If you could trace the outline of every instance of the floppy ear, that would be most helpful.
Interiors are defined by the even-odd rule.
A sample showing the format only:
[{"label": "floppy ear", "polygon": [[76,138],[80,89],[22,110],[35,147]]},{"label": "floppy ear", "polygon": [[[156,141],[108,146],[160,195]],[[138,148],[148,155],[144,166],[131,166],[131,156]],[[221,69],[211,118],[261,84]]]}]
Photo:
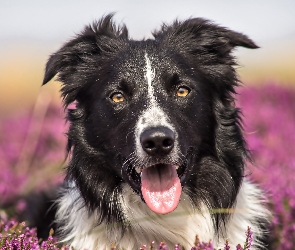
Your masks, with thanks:
[{"label": "floppy ear", "polygon": [[239,46],[254,49],[259,47],[249,38],[245,35],[241,33],[237,32],[231,30],[217,25],[207,20],[199,18],[195,18],[197,19],[192,19],[184,23],[184,26],[191,27],[192,30],[195,34],[200,36],[205,39],[204,43],[205,42],[209,43],[210,46],[210,42],[214,44],[213,40],[217,40],[216,43],[218,43],[218,39],[219,40],[225,44],[222,45],[227,45],[232,48]]},{"label": "floppy ear", "polygon": [[67,43],[59,50],[55,53],[51,55],[46,65],[44,80],[42,85],[46,84],[49,81],[57,74],[65,70],[74,72],[78,64],[83,61],[83,57],[99,53],[99,49],[96,43],[96,37],[94,32],[91,27],[86,27],[83,33],[79,35],[74,39]]},{"label": "floppy ear", "polygon": [[110,14],[98,21],[93,23],[93,25],[86,26],[83,32],[67,43],[59,50],[50,57],[47,63],[44,76],[43,85],[50,81],[54,76],[58,74],[58,79],[63,85],[61,91],[64,99],[64,103],[66,106],[77,99],[78,94],[87,83],[100,68],[103,63],[103,58],[106,54],[110,57],[112,53],[122,48],[122,41],[128,37],[128,32],[125,26],[120,27],[116,27],[112,21],[113,14]]},{"label": "floppy ear", "polygon": [[66,106],[78,99],[78,95],[85,84],[85,80],[89,77],[89,69],[95,67],[95,55],[100,55],[100,50],[97,44],[96,37],[95,33],[90,26],[85,28],[84,32],[72,40],[65,44],[62,48],[52,55],[50,57],[46,65],[45,73],[43,83],[43,85],[50,81],[54,76],[58,74],[58,81],[62,82],[61,94],[63,98],[64,104]]},{"label": "floppy ear", "polygon": [[245,35],[234,31],[219,27],[218,29],[223,29],[223,31],[221,31],[219,30],[224,37],[228,39],[229,43],[232,47],[239,46],[247,48],[254,49],[259,48],[252,40]]},{"label": "floppy ear", "polygon": [[173,43],[173,40],[177,38],[178,39],[178,43],[188,47],[187,41],[193,46],[209,48],[215,47],[216,50],[220,49],[224,49],[226,46],[229,53],[231,49],[237,46],[240,46],[253,49],[258,47],[254,42],[245,35],[241,33],[233,31],[223,27],[217,25],[213,23],[208,20],[201,18],[193,18],[182,22],[176,20],[171,26],[164,24],[160,30],[153,33],[154,37],[164,37],[164,40],[167,40]]}]

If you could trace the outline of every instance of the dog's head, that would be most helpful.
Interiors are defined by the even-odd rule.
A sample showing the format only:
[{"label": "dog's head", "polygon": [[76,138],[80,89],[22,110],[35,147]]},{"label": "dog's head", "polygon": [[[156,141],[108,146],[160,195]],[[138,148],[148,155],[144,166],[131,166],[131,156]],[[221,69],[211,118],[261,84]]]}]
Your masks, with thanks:
[{"label": "dog's head", "polygon": [[76,182],[86,203],[90,209],[101,207],[103,217],[120,216],[116,197],[120,195],[122,183],[128,183],[155,213],[165,214],[173,211],[178,205],[182,190],[187,193],[196,207],[201,201],[213,208],[226,208],[231,206],[235,199],[243,174],[244,157],[246,153],[244,142],[240,130],[240,122],[239,111],[235,108],[233,95],[238,82],[234,68],[235,62],[231,52],[237,46],[257,48],[255,44],[244,35],[213,24],[206,20],[198,18],[163,26],[160,30],[153,33],[154,39],[136,41],[129,39],[126,26],[116,27],[113,23],[110,14],[98,22],[86,27],[84,31],[51,56],[47,64],[44,85],[58,73],[58,80],[64,83],[61,92],[66,106],[76,101],[76,108],[69,111],[68,118],[71,124],[68,134],[72,158],[67,171],[67,177]]}]

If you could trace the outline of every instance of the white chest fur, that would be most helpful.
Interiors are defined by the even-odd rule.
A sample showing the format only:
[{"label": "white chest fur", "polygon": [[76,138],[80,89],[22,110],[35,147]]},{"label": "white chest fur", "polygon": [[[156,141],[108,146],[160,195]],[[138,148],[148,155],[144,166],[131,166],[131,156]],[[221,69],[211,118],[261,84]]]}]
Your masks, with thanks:
[{"label": "white chest fur", "polygon": [[[138,249],[143,244],[149,244],[152,240],[158,243],[161,241],[168,243],[169,249],[173,249],[174,244],[178,243],[185,247],[185,249],[190,249],[193,245],[196,234],[201,240],[206,242],[212,240],[215,248],[219,249],[223,249],[225,240],[229,240],[231,248],[235,248],[238,243],[243,244],[245,240],[245,232],[249,225],[253,231],[254,239],[262,233],[257,218],[261,218],[268,219],[269,213],[263,205],[264,199],[259,189],[253,184],[245,180],[242,185],[239,193],[234,211],[226,226],[226,237],[218,237],[214,232],[213,224],[211,220],[210,213],[206,207],[202,205],[202,211],[193,211],[189,199],[182,195],[178,208],[172,213],[165,215],[158,215],[150,211],[148,207],[141,200],[127,185],[123,187],[123,193],[119,201],[130,225],[122,237],[121,231],[119,225],[107,225],[104,223],[97,225],[97,219],[98,215],[95,213],[89,214],[84,207],[82,207],[81,201],[75,202],[79,195],[78,191],[74,189],[70,192],[65,193],[59,202],[59,208],[57,216],[57,220],[61,220],[66,221],[66,225],[62,230],[66,231],[71,230],[62,241],[67,242],[76,249],[101,250],[110,249],[111,245],[116,243],[118,249]],[[255,246],[251,249],[255,250]]]}]

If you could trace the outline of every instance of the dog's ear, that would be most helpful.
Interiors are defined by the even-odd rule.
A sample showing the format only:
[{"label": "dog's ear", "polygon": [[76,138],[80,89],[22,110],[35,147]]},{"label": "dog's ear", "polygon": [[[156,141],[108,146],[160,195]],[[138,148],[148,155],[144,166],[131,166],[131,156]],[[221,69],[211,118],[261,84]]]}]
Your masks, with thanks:
[{"label": "dog's ear", "polygon": [[188,29],[191,32],[196,36],[203,40],[204,45],[212,46],[215,42],[218,45],[227,45],[231,48],[238,46],[254,49],[259,47],[249,38],[245,35],[217,25],[205,19],[200,18],[196,18],[185,21],[182,25],[184,29]]},{"label": "dog's ear", "polygon": [[128,38],[128,32],[125,25],[117,27],[112,20],[113,15],[111,14],[92,24],[93,25],[86,26],[84,30],[72,40],[65,44],[62,48],[52,55],[50,57],[46,65],[45,74],[43,82],[43,85],[50,81],[54,76],[58,74],[58,81],[62,82],[63,86],[61,91],[66,105],[67,105],[77,99],[78,94],[85,84],[92,76],[96,72],[100,69],[103,56],[107,54],[110,57],[112,53],[121,48],[124,40]]},{"label": "dog's ear", "polygon": [[59,50],[55,53],[51,55],[46,65],[45,73],[42,86],[43,85],[50,81],[53,77],[62,71],[66,70],[70,71],[74,71],[80,61],[82,61],[84,56],[88,54],[99,53],[98,49],[95,45],[96,42],[94,33],[87,27],[83,33],[74,39],[67,43]]},{"label": "dog's ear", "polygon": [[162,36],[164,40],[169,41],[167,42],[171,45],[183,46],[180,49],[184,52],[188,52],[194,54],[194,55],[206,53],[207,54],[216,54],[220,57],[229,54],[235,46],[240,46],[253,49],[259,48],[252,40],[245,35],[241,33],[233,31],[223,27],[217,25],[205,19],[201,18],[193,18],[182,22],[176,20],[172,26],[164,24],[160,30],[153,33],[156,38]]},{"label": "dog's ear", "polygon": [[247,48],[254,49],[259,48],[252,40],[245,35],[241,33],[230,30],[229,30],[225,28],[218,27],[220,33],[223,36],[227,39],[228,39],[229,45],[231,45],[233,49],[233,47],[239,46]]},{"label": "dog's ear", "polygon": [[109,43],[102,43],[108,38],[112,39],[117,38],[128,38],[128,31],[125,25],[121,27],[116,27],[112,20],[114,14],[109,14],[97,22],[95,22],[91,25],[85,27],[84,31],[75,38],[67,43],[58,51],[52,55],[50,57],[46,65],[45,74],[43,82],[43,85],[52,79],[55,75],[59,73],[63,70],[67,68],[72,68],[72,70],[81,62],[88,56],[99,54],[103,50],[108,50],[107,45]]}]

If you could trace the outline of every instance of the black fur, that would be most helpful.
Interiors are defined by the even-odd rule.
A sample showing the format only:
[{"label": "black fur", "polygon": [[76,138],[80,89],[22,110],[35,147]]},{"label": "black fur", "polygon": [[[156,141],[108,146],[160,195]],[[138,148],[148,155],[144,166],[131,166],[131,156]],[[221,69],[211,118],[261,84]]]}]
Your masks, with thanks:
[{"label": "black fur", "polygon": [[[235,202],[244,173],[244,161],[248,156],[246,147],[241,131],[241,122],[240,111],[235,106],[234,93],[239,83],[235,70],[236,63],[232,53],[235,47],[257,48],[254,42],[244,35],[219,26],[200,18],[193,18],[183,22],[177,21],[170,25],[164,24],[161,29],[153,33],[154,39],[135,41],[129,38],[126,26],[118,27],[112,22],[112,14],[85,28],[82,32],[51,56],[47,64],[43,84],[45,84],[58,74],[58,80],[63,83],[61,91],[65,107],[74,102],[78,103],[76,109],[69,110],[67,118],[70,123],[68,134],[71,159],[66,171],[66,181],[74,181],[79,189],[88,211],[99,210],[100,217],[98,223],[105,221],[109,223],[118,222],[124,227],[129,227],[117,200],[122,191],[121,184],[129,181],[121,170],[129,155],[134,149],[134,137],[132,133],[138,114],[142,111],[146,102],[142,96],[142,69],[145,65],[138,58],[143,57],[145,51],[154,58],[154,66],[160,74],[158,81],[163,87],[156,93],[161,103],[168,102],[164,109],[182,133],[179,138],[181,150],[186,157],[180,164],[188,166],[186,176],[181,183],[186,189],[196,209],[202,200],[210,209],[231,208]],[[180,82],[186,84],[191,88],[191,96],[184,100],[176,99],[172,96],[175,86]],[[109,94],[119,89],[126,95],[127,102],[115,105],[110,101]],[[216,231],[227,221],[228,213],[217,213],[212,215]],[[136,193],[142,195],[136,184],[129,183]]]},{"label": "black fur", "polygon": [[39,239],[47,240],[51,229],[55,232],[57,230],[55,220],[56,208],[55,203],[58,198],[58,193],[56,189],[51,189],[51,190],[39,192],[40,193],[33,193],[25,197],[26,204],[28,204],[23,212],[17,217],[21,221],[27,221],[29,224],[29,226],[37,228],[37,235]]}]

